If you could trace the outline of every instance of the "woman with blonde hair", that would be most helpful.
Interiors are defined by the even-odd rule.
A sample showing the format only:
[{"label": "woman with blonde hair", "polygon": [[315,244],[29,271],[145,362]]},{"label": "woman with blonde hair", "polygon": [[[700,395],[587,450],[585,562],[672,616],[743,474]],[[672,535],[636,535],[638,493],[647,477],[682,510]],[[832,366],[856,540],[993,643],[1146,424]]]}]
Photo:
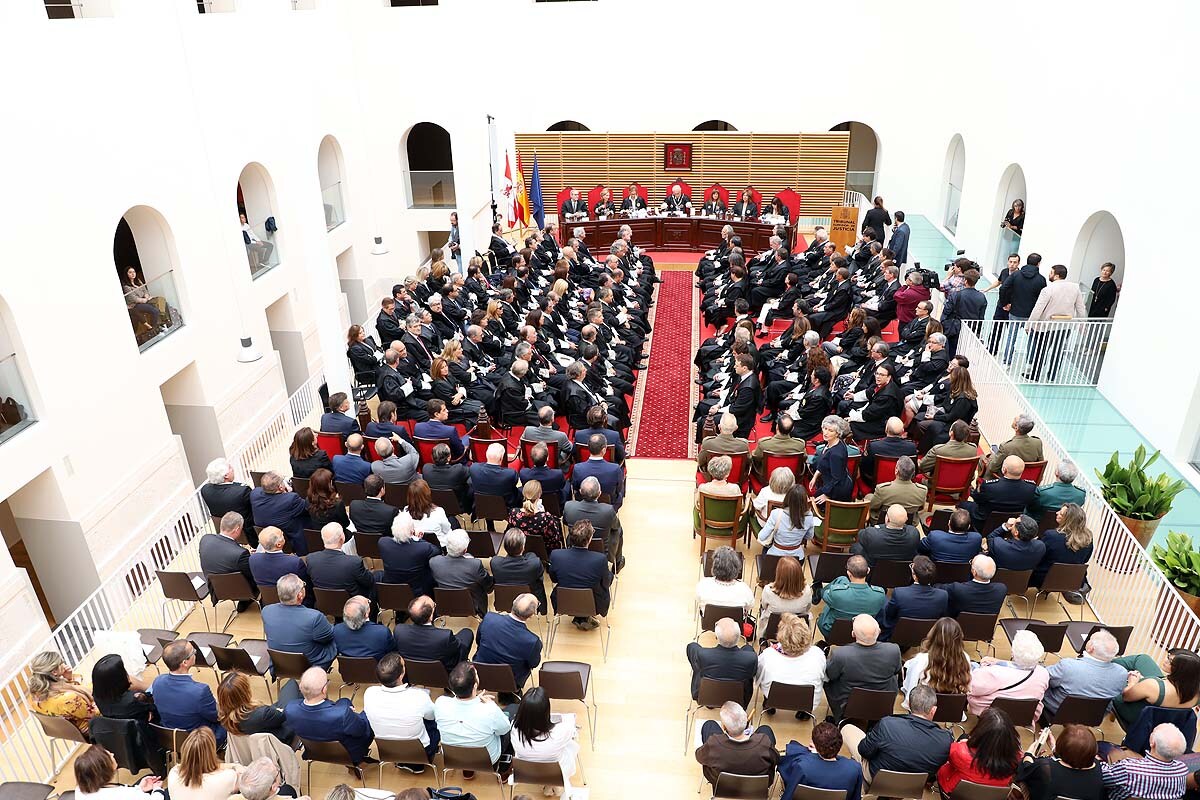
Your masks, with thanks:
[{"label": "woman with blonde hair", "polygon": [[570,290],[568,280],[560,278],[555,280],[552,286],[552,292],[560,299],[567,297]]},{"label": "woman with blonde hair", "polygon": [[211,728],[202,726],[191,731],[180,748],[178,764],[169,771],[166,784],[169,796],[174,800],[227,800],[236,790],[238,776],[245,769],[239,764],[226,764],[221,762],[218,756],[215,736]]},{"label": "woman with blonde hair", "polygon": [[947,694],[965,694],[971,682],[971,662],[965,651],[962,628],[957,621],[949,617],[942,617],[937,621],[923,640],[919,652],[904,664],[904,678],[902,689],[906,699],[901,703],[907,710],[907,694],[919,683],[927,684],[937,692]]},{"label": "woman with blonde hair", "polygon": [[1053,563],[1084,564],[1088,563],[1093,552],[1093,536],[1087,524],[1086,514],[1080,505],[1073,503],[1065,503],[1056,514],[1056,527],[1043,533],[1041,538],[1046,547],[1045,555],[1031,576],[1030,585],[1040,587]]},{"label": "woman with blonde hair", "polygon": [[528,534],[536,534],[542,536],[545,540],[547,551],[563,548],[562,527],[559,519],[543,509],[541,497],[543,493],[540,481],[528,480],[522,487],[523,502],[521,506],[512,510],[508,518],[508,528],[517,528]]},{"label": "woman with blonde hair", "polygon": [[[825,654],[820,648],[812,646],[813,635],[808,623],[800,617],[791,613],[784,613],[779,623],[776,642],[764,648],[759,656],[756,680],[764,699],[769,696],[772,684],[776,681],[794,685],[814,687],[814,708],[820,705],[823,692],[823,681],[826,662]],[[774,709],[767,705],[766,714],[774,714]],[[801,712],[796,713],[797,718],[801,718]]]},{"label": "woman with blonde hair", "polygon": [[45,651],[34,656],[30,663],[31,674],[28,680],[28,692],[33,710],[39,713],[63,718],[75,726],[83,735],[87,736],[91,719],[101,715],[92,695],[83,688],[78,679],[70,670],[59,653],[52,651]]},{"label": "woman with blonde hair", "polygon": [[760,616],[764,617],[772,613],[790,613],[806,617],[812,609],[812,589],[806,585],[803,566],[797,556],[785,556],[778,561],[775,574],[772,582],[763,587],[760,610]]}]

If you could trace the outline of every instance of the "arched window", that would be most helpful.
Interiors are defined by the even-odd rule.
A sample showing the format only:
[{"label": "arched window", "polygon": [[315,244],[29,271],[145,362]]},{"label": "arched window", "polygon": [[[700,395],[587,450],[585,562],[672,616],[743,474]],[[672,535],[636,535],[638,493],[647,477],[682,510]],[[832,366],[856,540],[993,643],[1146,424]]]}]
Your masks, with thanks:
[{"label": "arched window", "polygon": [[260,163],[249,163],[242,171],[237,182],[236,203],[242,240],[247,256],[252,276],[257,277],[265,271],[278,265],[281,260],[280,246],[278,234],[279,223],[275,215],[275,195],[273,183],[268,172]]},{"label": "arched window", "polygon": [[0,297],[0,442],[6,441],[35,422],[36,416],[23,375],[25,371],[22,365],[23,356],[16,327],[13,321],[7,304]]},{"label": "arched window", "polygon": [[336,139],[331,135],[324,138],[319,147],[317,163],[327,230],[331,230],[345,221],[345,209],[343,195],[343,183],[342,152]]},{"label": "arched window", "polygon": [[726,121],[716,119],[712,119],[701,123],[694,127],[692,131],[735,131],[738,129]]},{"label": "arched window", "polygon": [[[1005,267],[1008,257],[1013,254],[1020,254],[1021,234],[1016,231],[1001,225],[1010,209],[1020,200],[1020,214],[1024,216],[1026,200],[1026,182],[1022,168],[1016,163],[1009,165],[1002,175],[997,187],[992,224],[995,234],[992,262],[994,272],[999,275]],[[1023,232],[1024,226],[1023,222],[1020,227]]]},{"label": "arched window", "polygon": [[875,180],[878,167],[879,151],[879,142],[875,131],[868,125],[855,121],[847,121],[834,126],[829,131],[842,131],[850,134],[846,181],[846,189],[859,192],[869,200],[875,196]]},{"label": "arched window", "polygon": [[413,126],[405,136],[402,150],[405,157],[409,204],[409,208],[453,208],[455,204],[454,177],[450,135],[443,127],[431,122],[422,122]]},{"label": "arched window", "polygon": [[[1077,237],[1070,264],[1068,279],[1076,280],[1082,285],[1088,317],[1112,317],[1115,312],[1115,299],[1111,306],[1108,301],[1114,297],[1110,290],[1121,284],[1124,278],[1125,250],[1123,235],[1119,223],[1109,211],[1096,211],[1085,221]],[[1101,274],[1101,267],[1105,264],[1113,264],[1112,280],[1116,284],[1101,287],[1094,284]],[[1093,286],[1101,291],[1094,294]]]},{"label": "arched window", "polygon": [[144,351],[181,327],[183,320],[174,271],[178,261],[173,235],[166,221],[158,211],[147,206],[136,206],[129,209],[118,222],[114,233],[113,254],[117,284],[120,288],[139,349]]},{"label": "arched window", "polygon": [[581,123],[573,120],[563,120],[553,124],[546,129],[550,132],[573,132],[589,131],[590,129]]},{"label": "arched window", "polygon": [[945,228],[953,234],[957,234],[958,220],[961,204],[962,189],[965,172],[965,146],[961,135],[956,134],[951,140],[946,155],[944,173],[944,203],[943,224]]}]

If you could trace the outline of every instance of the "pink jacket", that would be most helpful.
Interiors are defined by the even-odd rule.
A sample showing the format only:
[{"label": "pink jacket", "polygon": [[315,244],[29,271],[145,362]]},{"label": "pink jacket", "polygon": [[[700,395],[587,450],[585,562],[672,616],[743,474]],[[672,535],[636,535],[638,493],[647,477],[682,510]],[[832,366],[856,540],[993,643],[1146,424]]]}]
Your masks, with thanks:
[{"label": "pink jacket", "polygon": [[896,313],[898,324],[902,326],[915,318],[915,308],[919,302],[929,300],[931,296],[929,289],[922,285],[915,286],[905,285],[896,291],[894,298],[896,305]]},{"label": "pink jacket", "polygon": [[[968,693],[968,709],[972,714],[979,715],[991,705],[992,701],[998,697],[1013,699],[1035,699],[1039,701],[1034,718],[1040,717],[1042,710],[1042,699],[1049,686],[1049,673],[1042,665],[1036,666],[1031,676],[1027,670],[1013,666],[1009,661],[986,666],[982,666],[972,672]],[[1023,679],[1026,675],[1030,676],[1014,688],[1012,685]]]}]

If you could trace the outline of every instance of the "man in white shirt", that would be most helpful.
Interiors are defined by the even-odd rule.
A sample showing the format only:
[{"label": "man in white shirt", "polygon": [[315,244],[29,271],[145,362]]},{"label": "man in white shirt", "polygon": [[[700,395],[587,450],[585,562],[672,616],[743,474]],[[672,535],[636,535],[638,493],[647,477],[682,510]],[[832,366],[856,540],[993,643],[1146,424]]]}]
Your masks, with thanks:
[{"label": "man in white shirt", "polygon": [[[370,686],[363,695],[364,711],[377,739],[418,739],[431,760],[436,753],[440,742],[440,734],[434,722],[434,706],[426,689],[415,687],[405,683],[405,661],[398,653],[388,653],[378,661],[377,672],[381,685]],[[423,772],[424,764],[396,764],[399,768],[415,773]]]},{"label": "man in white shirt", "polygon": [[[508,735],[511,728],[511,720],[490,696],[480,693],[478,676],[474,666],[467,661],[456,666],[449,675],[449,687],[453,695],[439,697],[434,704],[435,720],[443,743],[455,746],[486,747],[491,761],[495,765],[504,753],[512,755],[512,746]],[[473,777],[473,773],[464,772],[463,778]]]}]

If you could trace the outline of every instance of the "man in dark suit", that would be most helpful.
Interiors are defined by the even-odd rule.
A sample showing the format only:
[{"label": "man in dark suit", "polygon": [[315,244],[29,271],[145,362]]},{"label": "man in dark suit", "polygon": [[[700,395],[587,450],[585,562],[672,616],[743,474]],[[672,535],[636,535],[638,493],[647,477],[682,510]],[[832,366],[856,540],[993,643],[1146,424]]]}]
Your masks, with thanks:
[{"label": "man in dark suit", "polygon": [[496,404],[501,423],[505,425],[538,425],[536,409],[531,401],[532,391],[525,383],[525,377],[528,372],[528,361],[518,358],[513,360],[510,370],[500,379],[496,393]]},{"label": "man in dark suit", "polygon": [[365,714],[355,711],[349,699],[343,698],[334,703],[327,698],[328,676],[324,670],[314,667],[304,672],[299,682],[302,699],[292,701],[285,706],[284,712],[287,723],[299,737],[320,742],[339,742],[344,745],[354,764],[379,763],[368,755],[368,750],[374,738],[373,732]]},{"label": "man in dark suit", "polygon": [[886,510],[886,524],[866,528],[859,531],[856,542],[851,546],[851,554],[864,556],[871,567],[881,560],[896,561],[909,561],[916,555],[920,534],[914,526],[908,524],[908,513],[900,504],[893,504]]},{"label": "man in dark suit", "polygon": [[400,510],[384,502],[383,498],[386,488],[383,478],[377,475],[369,475],[363,482],[365,499],[351,501],[349,509],[349,517],[356,531],[391,535],[392,524]]},{"label": "man in dark suit", "polygon": [[853,288],[849,278],[849,271],[843,258],[837,256],[832,260],[838,266],[834,283],[824,301],[814,306],[814,313],[808,317],[813,330],[817,331],[823,340],[829,337],[835,323],[846,318],[853,304]]},{"label": "man in dark suit", "polygon": [[734,415],[738,422],[738,426],[734,435],[740,438],[746,438],[754,428],[761,405],[761,387],[755,370],[754,357],[747,353],[736,355],[734,368],[735,376],[727,398],[725,410]]},{"label": "man in dark suit", "polygon": [[617,464],[623,463],[625,456],[624,445],[618,432],[606,427],[607,421],[607,415],[601,406],[593,405],[587,409],[586,421],[587,426],[583,428],[575,427],[575,447],[581,450],[586,447],[591,436],[597,434],[604,436],[608,445],[614,445],[614,457]]},{"label": "man in dark suit", "polygon": [[355,418],[347,414],[350,409],[351,405],[348,395],[342,391],[329,396],[329,411],[322,415],[320,426],[320,432],[342,434],[344,439],[347,434],[359,431],[359,425]]},{"label": "man in dark suit", "polygon": [[513,255],[515,250],[510,243],[499,235],[501,228],[497,222],[492,228],[492,233],[488,248],[493,255],[496,266],[496,271],[506,271],[511,268]]},{"label": "man in dark suit", "polygon": [[867,403],[864,407],[851,409],[847,415],[855,439],[860,440],[880,437],[884,435],[886,420],[892,417],[901,417],[903,410],[903,399],[894,378],[895,370],[891,364],[881,363],[874,367],[874,385],[864,392]]},{"label": "man in dark suit", "polygon": [[[266,586],[275,587],[279,579],[288,574],[295,574],[311,588],[311,584],[304,560],[293,554],[283,553],[285,537],[282,530],[273,526],[262,529],[260,537],[260,550],[249,555],[249,567],[254,579],[254,583],[259,587]],[[310,607],[312,604],[311,591],[306,594]]]},{"label": "man in dark suit", "polygon": [[532,593],[524,593],[515,597],[510,614],[487,613],[479,625],[474,662],[489,664],[509,664],[512,668],[516,685],[519,689],[524,687],[532,670],[541,663],[542,643],[538,635],[529,630],[527,622],[538,613],[538,600]]},{"label": "man in dark suit", "polygon": [[414,427],[414,436],[423,439],[446,439],[454,461],[459,461],[464,457],[467,447],[467,436],[460,437],[455,426],[447,424],[449,412],[445,402],[440,399],[434,398],[426,401],[426,411],[429,417],[427,421],[417,423]]},{"label": "man in dark suit", "polygon": [[412,518],[406,514],[396,520],[391,530],[391,535],[381,537],[378,544],[384,567],[381,582],[391,584],[405,583],[411,587],[415,596],[426,595],[432,596],[434,592],[434,582],[429,563],[433,558],[441,554],[440,548],[416,534]]},{"label": "man in dark suit", "polygon": [[960,508],[953,511],[948,522],[948,531],[932,530],[922,539],[918,546],[919,551],[939,563],[968,563],[981,551],[981,534],[972,530],[969,512]]},{"label": "man in dark suit", "polygon": [[164,647],[162,659],[169,672],[155,678],[152,687],[156,706],[163,725],[187,731],[206,726],[213,730],[219,748],[226,741],[226,730],[219,724],[217,706],[211,689],[204,683],[194,680],[189,671],[196,663],[195,646],[185,638],[170,642]]},{"label": "man in dark suit", "polygon": [[369,621],[370,601],[359,594],[349,598],[343,608],[342,622],[334,626],[334,641],[339,655],[357,658],[372,658],[377,661],[387,653],[395,651],[395,644],[388,626]]},{"label": "man in dark suit", "polygon": [[265,606],[261,613],[265,637],[269,648],[285,652],[302,653],[307,657],[310,664],[327,669],[332,664],[337,652],[333,639],[333,628],[322,612],[303,606],[306,593],[305,584],[297,575],[289,574],[280,578],[276,585],[280,602]]},{"label": "man in dark suit", "polygon": [[569,528],[582,519],[591,523],[596,534],[604,538],[609,559],[614,565],[614,573],[619,573],[623,568],[625,561],[623,554],[623,530],[615,509],[611,504],[598,502],[601,492],[601,484],[595,476],[590,476],[580,483],[578,493],[580,499],[567,502],[563,509],[563,521]]},{"label": "man in dark suit", "polygon": [[917,453],[916,443],[905,436],[905,427],[903,421],[898,417],[889,417],[885,424],[885,437],[871,440],[868,444],[860,464],[860,471],[865,479],[870,478],[869,485],[874,483],[876,472],[874,459],[878,456],[897,458],[904,456],[916,457]]},{"label": "man in dark suit", "polygon": [[580,199],[580,193],[577,189],[572,189],[568,199],[563,203],[560,209],[560,220],[564,222],[574,222],[586,217],[588,212],[586,201]]},{"label": "man in dark suit", "polygon": [[487,597],[494,585],[494,580],[484,567],[481,561],[468,554],[469,537],[466,531],[457,528],[448,534],[445,542],[446,554],[437,556],[429,561],[436,588],[451,589],[468,589],[472,597],[476,614],[481,617],[487,611]]},{"label": "man in dark suit", "polygon": [[495,556],[490,560],[489,566],[496,586],[506,585],[513,586],[526,585],[537,601],[543,614],[549,611],[544,588],[542,562],[537,554],[526,552],[526,536],[519,528],[509,528],[505,533],[502,546],[504,554]]},{"label": "man in dark suit", "polygon": [[565,478],[562,470],[545,466],[549,455],[547,445],[540,442],[529,449],[532,465],[521,469],[519,475],[522,485],[534,480],[541,484],[543,496],[557,494],[564,505],[568,501],[571,489]]},{"label": "man in dark suit", "polygon": [[959,507],[969,511],[975,528],[981,530],[991,513],[996,511],[1020,515],[1031,502],[1036,494],[1037,484],[1022,478],[1026,463],[1018,456],[1009,454],[1002,463],[1001,477],[986,481],[972,492],[972,500],[960,503]]},{"label": "man in dark suit", "polygon": [[717,647],[703,647],[697,642],[688,643],[685,652],[692,669],[691,692],[693,700],[698,699],[701,679],[706,678],[742,682],[744,689],[743,705],[748,706],[752,696],[757,664],[757,656],[749,643],[738,647],[740,632],[738,622],[725,618],[717,621],[714,630],[717,640]]},{"label": "man in dark suit", "polygon": [[308,509],[307,502],[297,494],[293,493],[278,473],[271,471],[264,474],[259,487],[251,491],[251,503],[256,521],[261,527],[272,526],[280,528],[292,544],[294,553],[299,556],[304,556],[307,552],[303,531],[308,518]]},{"label": "man in dark suit", "polygon": [[671,190],[664,201],[663,206],[668,213],[681,216],[686,214],[691,207],[690,197],[682,193],[682,185],[676,184],[671,187]]},{"label": "man in dark suit", "polygon": [[619,510],[623,501],[623,472],[620,466],[604,460],[604,454],[608,441],[601,435],[593,434],[588,441],[589,459],[576,465],[572,472],[572,485],[577,493],[584,479],[594,476],[600,483],[601,493],[609,495],[613,507]]},{"label": "man in dark suit", "polygon": [[[987,302],[986,295],[975,288],[980,278],[979,270],[968,266],[963,273],[966,286],[948,297],[943,307],[941,319],[943,330],[948,339],[947,348],[950,358],[956,354],[962,323],[983,320],[986,314]],[[979,331],[979,325],[973,329]],[[969,263],[966,259],[959,259]]]},{"label": "man in dark suit", "polygon": [[[212,575],[239,573],[244,577],[252,593],[257,596],[257,585],[250,567],[250,552],[236,541],[242,533],[243,523],[242,517],[238,512],[229,511],[221,519],[218,534],[207,534],[201,537],[198,548],[201,570],[209,580],[210,599],[214,606],[221,598],[217,594],[210,579]],[[245,600],[238,603],[238,611],[245,611],[253,601]]]},{"label": "man in dark suit", "polygon": [[996,562],[998,568],[1014,571],[1036,570],[1046,554],[1046,544],[1039,538],[1038,521],[1028,515],[1020,514],[1012,517],[989,535],[986,543],[988,555]]},{"label": "man in dark suit", "polygon": [[412,625],[396,625],[393,634],[397,650],[404,658],[426,661],[440,661],[449,673],[459,662],[466,661],[474,638],[473,630],[465,628],[455,633],[445,628],[434,627],[433,622],[436,606],[431,597],[422,595],[415,598],[408,606],[408,615]]},{"label": "man in dark suit", "polygon": [[[559,588],[590,589],[593,593],[597,614],[607,616],[610,600],[609,588],[613,579],[605,554],[589,551],[588,546],[593,537],[594,530],[590,522],[582,520],[572,526],[567,537],[567,548],[554,550],[550,555],[549,574],[555,586],[551,596],[552,603],[557,611],[557,594]],[[587,617],[574,617],[573,624],[582,631],[597,628],[600,623]]]},{"label": "man in dark suit", "polygon": [[990,557],[981,554],[974,557],[971,562],[972,580],[949,584],[942,584],[938,586],[949,593],[949,615],[955,616],[963,612],[983,614],[998,614],[1003,605],[1007,594],[1007,587],[1003,584],[991,582],[996,570],[995,562]]},{"label": "man in dark suit", "polygon": [[513,470],[502,465],[507,455],[504,444],[497,442],[490,445],[486,452],[486,464],[475,463],[470,466],[470,477],[473,493],[478,494],[504,497],[510,509],[518,504],[517,484],[518,474]]},{"label": "man in dark suit", "polygon": [[944,589],[932,586],[936,573],[936,565],[928,556],[918,555],[913,560],[911,567],[914,583],[909,586],[897,587],[878,617],[881,627],[880,641],[889,641],[896,623],[902,618],[934,620],[946,615],[949,602],[949,593]]},{"label": "man in dark suit", "polygon": [[427,372],[433,360],[433,354],[422,336],[421,318],[415,314],[410,314],[405,321],[405,332],[400,340],[404,345],[408,355],[422,372]]},{"label": "man in dark suit", "polygon": [[376,328],[379,335],[379,344],[385,351],[390,348],[392,342],[401,338],[403,334],[402,323],[396,312],[396,304],[394,298],[388,297],[381,301],[381,309],[376,319]]},{"label": "man in dark suit", "polygon": [[345,543],[345,535],[341,525],[337,523],[328,523],[321,531],[324,550],[307,555],[307,566],[315,588],[324,589],[341,589],[347,591],[350,596],[362,595],[372,599],[373,607],[371,617],[375,617],[377,611],[374,607],[375,585],[375,577],[365,566],[361,557],[349,555],[342,550]]},{"label": "man in dark suit", "polygon": [[253,511],[250,500],[251,488],[243,484],[234,481],[234,471],[232,465],[223,457],[210,462],[206,470],[207,483],[201,487],[200,493],[212,516],[221,517],[231,511],[239,513],[243,520],[243,533],[251,547],[258,547],[258,537],[254,525]]},{"label": "man in dark suit", "polygon": [[888,249],[892,250],[895,264],[902,267],[907,260],[910,229],[905,220],[905,213],[897,210],[894,215],[895,223],[892,231],[892,235],[888,242]]},{"label": "man in dark suit", "polygon": [[868,315],[876,318],[882,326],[896,319],[896,303],[894,297],[901,285],[899,279],[899,271],[897,267],[892,265],[882,267],[883,277],[883,284],[876,292],[877,301],[875,310],[868,310]]},{"label": "man in dark suit", "polygon": [[363,454],[365,443],[361,433],[352,433],[346,439],[346,453],[334,456],[332,460],[332,470],[336,481],[357,484],[362,483],[364,479],[372,473],[371,464],[364,458]]},{"label": "man in dark suit", "polygon": [[432,453],[433,461],[424,465],[421,474],[432,490],[444,490],[455,491],[461,510],[469,513],[473,508],[473,493],[470,481],[470,469],[465,463],[452,463],[452,453],[448,444],[440,443],[434,447]]}]

